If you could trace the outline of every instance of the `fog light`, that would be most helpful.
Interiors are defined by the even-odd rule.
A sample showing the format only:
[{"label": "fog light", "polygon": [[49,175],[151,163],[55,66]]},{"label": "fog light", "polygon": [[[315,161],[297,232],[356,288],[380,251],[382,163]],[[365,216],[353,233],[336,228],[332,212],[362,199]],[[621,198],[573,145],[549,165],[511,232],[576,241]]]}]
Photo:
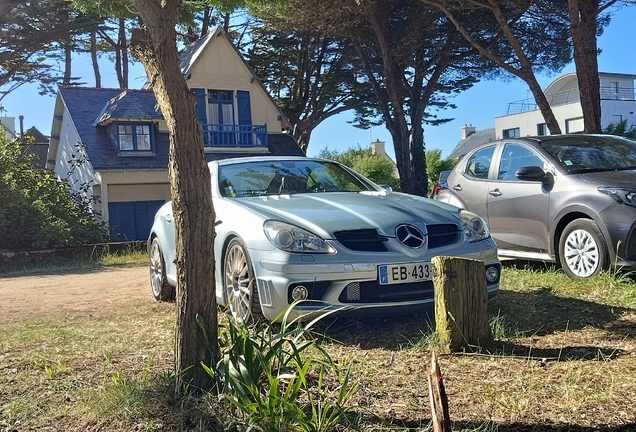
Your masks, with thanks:
[{"label": "fog light", "polygon": [[308,296],[308,292],[307,288],[301,285],[295,287],[292,291],[292,299],[295,301],[305,300]]},{"label": "fog light", "polygon": [[492,283],[497,281],[499,277],[499,272],[497,268],[498,267],[493,266],[486,268],[486,278],[488,282]]}]

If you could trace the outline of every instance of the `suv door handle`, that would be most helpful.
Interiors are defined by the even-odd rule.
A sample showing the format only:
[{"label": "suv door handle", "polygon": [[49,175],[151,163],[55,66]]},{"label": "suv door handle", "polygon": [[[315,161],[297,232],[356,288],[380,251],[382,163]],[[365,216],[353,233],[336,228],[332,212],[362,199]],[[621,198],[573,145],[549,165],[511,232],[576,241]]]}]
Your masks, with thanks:
[{"label": "suv door handle", "polygon": [[167,215],[166,213],[165,220],[167,223],[171,223],[172,221],[172,215],[168,213]]},{"label": "suv door handle", "polygon": [[451,188],[456,191],[462,191],[462,188],[460,184],[456,185]]},{"label": "suv door handle", "polygon": [[498,190],[500,189],[496,189],[494,190],[489,192],[490,195],[494,197],[497,197],[502,195],[502,193]]}]

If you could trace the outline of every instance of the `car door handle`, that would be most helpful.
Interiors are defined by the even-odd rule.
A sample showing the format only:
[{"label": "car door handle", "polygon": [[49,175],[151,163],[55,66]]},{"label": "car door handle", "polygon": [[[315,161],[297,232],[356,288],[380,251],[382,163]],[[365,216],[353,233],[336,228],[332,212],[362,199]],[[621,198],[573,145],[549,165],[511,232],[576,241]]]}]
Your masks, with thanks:
[{"label": "car door handle", "polygon": [[170,214],[166,214],[165,219],[165,220],[167,223],[171,223],[172,221],[172,215]]},{"label": "car door handle", "polygon": [[498,190],[500,189],[496,189],[492,191],[489,191],[489,194],[494,197],[497,197],[502,195],[502,193]]},{"label": "car door handle", "polygon": [[456,191],[462,191],[462,188],[460,184],[456,185],[451,188]]}]

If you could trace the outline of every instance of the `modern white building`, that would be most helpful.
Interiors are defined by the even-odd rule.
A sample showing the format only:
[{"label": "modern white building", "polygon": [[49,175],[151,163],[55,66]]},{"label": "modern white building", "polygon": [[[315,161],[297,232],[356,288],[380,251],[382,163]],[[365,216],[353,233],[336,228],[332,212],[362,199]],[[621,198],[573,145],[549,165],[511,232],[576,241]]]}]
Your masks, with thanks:
[{"label": "modern white building", "polygon": [[[611,123],[617,123],[626,119],[629,126],[636,124],[636,103],[634,89],[634,82],[636,75],[628,74],[600,72],[601,114],[601,125],[604,129]],[[563,133],[583,133],[583,117],[579,94],[577,76],[575,71],[561,75],[545,88],[545,94]],[[509,103],[506,115],[495,118],[495,133],[497,139],[506,138],[543,135],[549,134],[543,117],[533,99]]]}]

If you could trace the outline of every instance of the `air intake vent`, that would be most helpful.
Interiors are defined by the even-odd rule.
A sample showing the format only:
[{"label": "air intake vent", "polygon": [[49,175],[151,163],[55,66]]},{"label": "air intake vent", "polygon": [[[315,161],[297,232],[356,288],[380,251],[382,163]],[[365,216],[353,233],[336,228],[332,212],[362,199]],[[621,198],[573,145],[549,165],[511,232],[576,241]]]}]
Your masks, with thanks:
[{"label": "air intake vent", "polygon": [[429,300],[434,298],[433,281],[388,285],[381,285],[374,281],[362,281],[348,284],[339,296],[339,302],[347,304],[354,303],[366,303],[403,302],[425,300]]},{"label": "air intake vent", "polygon": [[456,243],[460,241],[462,232],[456,224],[437,224],[435,225],[427,225],[428,237],[428,249],[432,249],[449,245]]},{"label": "air intake vent", "polygon": [[383,242],[387,239],[380,236],[375,229],[359,229],[361,230],[340,231],[334,232],[336,239],[345,247],[351,250],[369,252],[385,252],[387,250]]}]

